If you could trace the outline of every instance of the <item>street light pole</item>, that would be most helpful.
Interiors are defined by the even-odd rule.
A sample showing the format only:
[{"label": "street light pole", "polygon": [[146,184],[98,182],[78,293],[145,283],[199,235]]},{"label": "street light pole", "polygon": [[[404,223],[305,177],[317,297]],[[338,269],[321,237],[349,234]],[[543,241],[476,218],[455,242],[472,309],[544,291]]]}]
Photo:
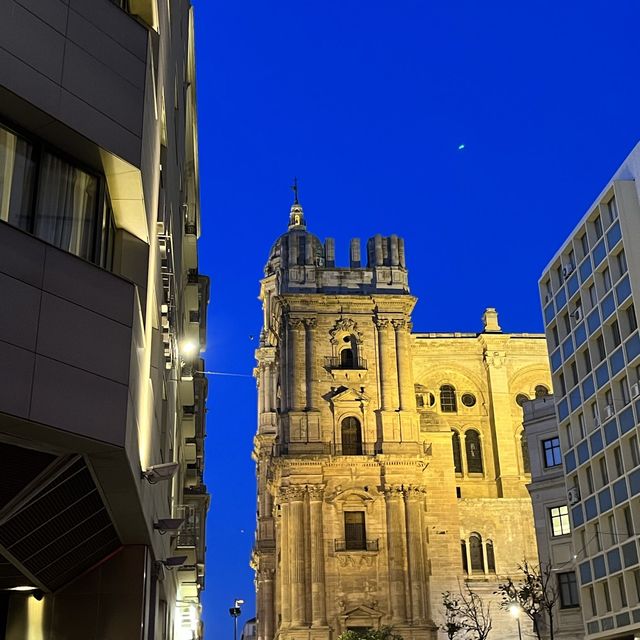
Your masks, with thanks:
[{"label": "street light pole", "polygon": [[234,623],[234,634],[233,636],[234,640],[237,640],[237,620],[241,613],[240,605],[244,604],[244,600],[240,599],[235,599],[233,607],[229,608],[229,612],[233,619]]},{"label": "street light pole", "polygon": [[514,601],[509,606],[509,611],[514,618],[516,619],[518,628],[518,632],[519,640],[522,640],[521,626],[519,616],[522,609],[518,603]]}]

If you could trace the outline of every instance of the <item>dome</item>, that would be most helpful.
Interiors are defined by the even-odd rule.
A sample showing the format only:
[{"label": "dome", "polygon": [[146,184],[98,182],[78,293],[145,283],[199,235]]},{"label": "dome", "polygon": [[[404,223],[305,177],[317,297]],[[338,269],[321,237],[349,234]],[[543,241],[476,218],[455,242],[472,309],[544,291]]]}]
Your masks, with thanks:
[{"label": "dome", "polygon": [[[324,249],[320,239],[307,231],[302,207],[296,202],[292,205],[290,214],[289,229],[276,240],[270,250],[265,270],[266,275],[273,273],[283,266],[283,260],[301,265],[308,264],[320,265],[324,264]],[[307,245],[311,244],[310,260],[306,258],[308,252]]]}]

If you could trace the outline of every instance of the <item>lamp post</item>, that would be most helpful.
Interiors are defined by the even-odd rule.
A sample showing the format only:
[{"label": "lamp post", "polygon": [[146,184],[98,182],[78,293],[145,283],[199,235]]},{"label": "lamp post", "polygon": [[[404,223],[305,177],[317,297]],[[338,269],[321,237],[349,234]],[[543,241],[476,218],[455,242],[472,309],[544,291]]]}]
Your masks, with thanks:
[{"label": "lamp post", "polygon": [[229,608],[229,612],[233,619],[234,623],[234,637],[233,635],[234,640],[237,640],[237,620],[241,613],[240,605],[244,604],[244,600],[240,599],[235,599],[233,607]]},{"label": "lamp post", "polygon": [[519,617],[521,611],[521,607],[518,603],[514,601],[509,605],[508,609],[511,614],[517,621],[518,629],[519,640],[523,640],[522,639],[521,627]]}]

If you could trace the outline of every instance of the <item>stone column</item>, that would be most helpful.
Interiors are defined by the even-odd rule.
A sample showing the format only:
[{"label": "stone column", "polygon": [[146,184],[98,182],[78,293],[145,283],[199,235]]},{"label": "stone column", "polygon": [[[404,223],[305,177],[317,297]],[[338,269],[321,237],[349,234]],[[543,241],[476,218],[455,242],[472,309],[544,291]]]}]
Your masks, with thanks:
[{"label": "stone column", "polygon": [[306,403],[306,392],[305,331],[302,319],[296,318],[290,318],[289,321],[290,357],[290,364],[288,373],[291,386],[290,408],[294,411],[303,411]]},{"label": "stone column", "polygon": [[424,489],[420,487],[410,487],[405,490],[405,504],[407,519],[407,540],[409,575],[409,582],[411,591],[412,619],[413,623],[423,623],[426,617],[425,604],[427,600],[425,591],[426,587],[426,579],[424,566],[421,509],[424,498]]},{"label": "stone column", "polygon": [[322,516],[323,496],[323,487],[308,488],[310,500],[310,519],[311,569],[312,627],[323,627],[327,625],[326,614],[325,585],[323,534],[323,520]]},{"label": "stone column", "polygon": [[315,370],[316,368],[316,330],[317,322],[315,318],[308,318],[304,321],[306,329],[306,361],[307,369],[306,373],[307,387],[307,397],[306,406],[309,410],[313,410],[317,408],[317,378]]},{"label": "stone column", "polygon": [[290,540],[290,513],[289,492],[283,489],[280,494],[281,513],[280,532],[280,553],[279,576],[280,605],[281,625],[284,629],[291,624],[291,591],[289,554]]},{"label": "stone column", "polygon": [[377,318],[373,320],[378,328],[379,346],[379,371],[381,394],[381,409],[384,411],[391,411],[397,409],[397,366],[395,354],[395,348],[391,325],[388,319],[381,318]]},{"label": "stone column", "polygon": [[399,408],[404,411],[415,410],[415,394],[413,386],[412,373],[412,365],[410,339],[411,324],[403,320],[393,320],[392,322],[395,332],[397,355],[397,364],[399,395]]},{"label": "stone column", "polygon": [[405,584],[404,576],[405,572],[405,563],[404,542],[406,537],[405,522],[405,512],[402,487],[395,485],[385,487],[389,565],[390,597],[392,624],[404,624],[407,618]]},{"label": "stone column", "polygon": [[264,364],[260,363],[258,366],[257,387],[258,387],[258,415],[262,414],[265,410],[264,405],[265,379]]},{"label": "stone column", "polygon": [[274,571],[270,569],[265,569],[260,572],[262,575],[261,579],[263,595],[262,600],[262,617],[261,622],[262,632],[264,640],[273,640],[274,632],[274,596],[273,585]]},{"label": "stone column", "polygon": [[292,626],[299,627],[306,625],[306,596],[305,573],[304,526],[304,487],[289,487],[290,503],[289,536],[289,562],[291,569],[291,589],[290,594],[291,622]]}]

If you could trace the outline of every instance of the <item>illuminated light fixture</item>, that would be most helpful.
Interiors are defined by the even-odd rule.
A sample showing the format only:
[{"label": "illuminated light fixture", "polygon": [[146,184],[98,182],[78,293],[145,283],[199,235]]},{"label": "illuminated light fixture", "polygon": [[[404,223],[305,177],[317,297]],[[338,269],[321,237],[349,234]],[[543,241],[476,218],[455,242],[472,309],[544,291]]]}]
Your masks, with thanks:
[{"label": "illuminated light fixture", "polygon": [[160,561],[163,566],[169,569],[172,569],[184,565],[188,557],[188,556],[184,555],[182,556],[172,556]]},{"label": "illuminated light fixture", "polygon": [[181,342],[180,346],[180,350],[181,354],[188,357],[196,354],[198,350],[198,345],[194,341],[186,340]]},{"label": "illuminated light fixture", "polygon": [[184,523],[184,518],[159,518],[155,524],[154,522],[154,529],[158,531],[162,535],[168,532],[177,532],[181,528]]},{"label": "illuminated light fixture", "polygon": [[171,480],[175,475],[179,468],[179,462],[169,462],[150,466],[146,470],[142,472],[142,477],[147,480],[151,485],[161,481]]}]

